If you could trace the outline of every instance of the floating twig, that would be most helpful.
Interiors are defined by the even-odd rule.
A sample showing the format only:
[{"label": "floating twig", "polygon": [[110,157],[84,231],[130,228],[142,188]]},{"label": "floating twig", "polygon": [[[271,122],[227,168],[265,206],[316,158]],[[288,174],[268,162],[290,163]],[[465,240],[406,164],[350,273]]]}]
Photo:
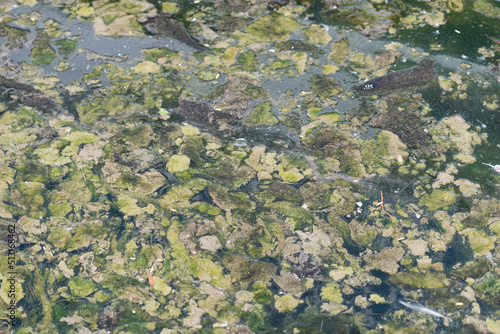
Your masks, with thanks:
[{"label": "floating twig", "polygon": [[149,271],[148,274],[148,279],[149,283],[152,288],[154,287],[153,279],[154,265],[153,263],[153,265]]},{"label": "floating twig", "polygon": [[485,34],[488,38],[495,42],[495,43],[500,44],[500,40],[496,38],[492,37],[489,36]]},{"label": "floating twig", "polygon": [[387,212],[385,211],[384,206],[383,192],[381,191],[380,190],[381,198],[381,202],[378,204],[381,206],[382,212],[393,218],[395,216],[393,216]]}]

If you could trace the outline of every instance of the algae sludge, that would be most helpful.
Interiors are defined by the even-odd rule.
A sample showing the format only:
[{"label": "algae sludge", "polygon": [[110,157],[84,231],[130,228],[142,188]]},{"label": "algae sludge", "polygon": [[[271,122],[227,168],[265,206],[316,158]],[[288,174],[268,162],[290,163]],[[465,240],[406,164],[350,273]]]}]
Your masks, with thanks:
[{"label": "algae sludge", "polygon": [[[500,291],[499,262],[500,202],[497,195],[500,178],[482,162],[495,166],[500,162],[483,159],[476,149],[498,150],[493,129],[499,107],[497,77],[485,76],[485,64],[452,55],[437,47],[398,37],[403,29],[443,27],[450,11],[447,0],[432,2],[432,8],[405,7],[406,14],[392,8],[394,2],[370,1],[324,1],[323,24],[314,23],[307,2],[246,0],[185,2],[134,0],[45,0],[31,7],[11,8],[13,3],[32,3],[36,0],[0,0],[0,41],[8,66],[0,66],[0,229],[15,226],[16,297],[8,298],[6,240],[0,240],[0,310],[16,302],[15,323],[11,327],[0,321],[0,332],[33,333],[149,333],[153,334],[306,333],[397,333],[500,332]],[[364,21],[346,26],[326,16],[348,11]],[[488,170],[489,193],[476,175],[476,165]],[[485,57],[500,50],[484,43],[479,51]],[[421,63],[417,67],[386,75],[397,66]],[[417,95],[412,88],[429,83],[434,86]],[[351,86],[372,78],[364,87],[359,94]],[[435,58],[438,70],[425,60]],[[65,9],[57,12],[51,2]],[[428,6],[422,0],[411,5]]]}]

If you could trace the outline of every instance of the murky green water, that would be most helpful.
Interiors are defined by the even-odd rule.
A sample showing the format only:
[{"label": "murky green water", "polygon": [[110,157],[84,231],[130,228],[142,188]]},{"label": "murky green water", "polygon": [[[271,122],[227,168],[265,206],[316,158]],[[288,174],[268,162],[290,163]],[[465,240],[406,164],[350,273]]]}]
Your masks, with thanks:
[{"label": "murky green water", "polygon": [[326,1],[322,2],[210,1],[191,2],[10,0],[0,3],[0,65],[0,218],[5,237],[0,244],[0,287],[1,330],[31,333],[373,333],[500,333],[498,261],[498,236],[500,232],[498,91],[499,7],[496,1]]}]

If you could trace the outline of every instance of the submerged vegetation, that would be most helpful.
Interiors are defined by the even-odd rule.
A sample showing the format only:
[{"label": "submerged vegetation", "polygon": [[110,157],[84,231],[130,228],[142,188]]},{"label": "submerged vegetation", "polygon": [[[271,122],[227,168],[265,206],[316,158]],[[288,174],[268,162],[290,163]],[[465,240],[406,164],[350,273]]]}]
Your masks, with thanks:
[{"label": "submerged vegetation", "polygon": [[[64,1],[11,0],[0,3],[0,35],[6,62],[0,69],[0,218],[3,232],[14,236],[0,242],[0,308],[15,304],[15,320],[3,315],[0,330],[12,329],[16,333],[99,332],[130,333],[207,333],[340,332],[349,326],[350,333],[409,332],[417,328],[422,332],[500,333],[499,263],[500,202],[497,198],[500,178],[487,164],[495,165],[500,139],[492,114],[498,111],[498,44],[485,37],[475,59],[459,58],[434,41],[412,45],[411,38],[402,42],[409,30],[443,29],[465,11],[496,18],[494,2],[478,1],[471,7],[459,0],[420,3],[365,1],[328,1],[322,9],[310,1],[203,1],[191,6],[185,2],[111,1]],[[103,44],[120,40],[139,55],[138,60],[107,48]],[[90,66],[88,72],[66,84],[63,78],[77,68],[75,60]],[[91,51],[79,46],[90,33],[104,38]],[[31,50],[22,62],[14,61],[16,51]],[[15,248],[15,267],[10,261],[9,247]],[[81,31],[69,22],[75,22],[94,31]],[[15,284],[9,278],[9,271],[15,271]],[[311,21],[314,13],[324,24]]]}]

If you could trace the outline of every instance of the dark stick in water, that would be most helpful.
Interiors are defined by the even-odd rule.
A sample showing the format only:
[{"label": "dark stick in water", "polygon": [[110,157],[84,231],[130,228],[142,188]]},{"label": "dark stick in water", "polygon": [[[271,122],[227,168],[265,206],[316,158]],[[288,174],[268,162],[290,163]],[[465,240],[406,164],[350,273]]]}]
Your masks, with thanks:
[{"label": "dark stick in water", "polygon": [[359,86],[353,88],[361,95],[371,95],[376,94],[380,95],[387,94],[395,90],[408,87],[420,85],[427,83],[436,77],[437,73],[435,67],[435,62],[432,60],[424,60],[419,65],[406,69],[390,73],[386,75],[372,79]]}]

